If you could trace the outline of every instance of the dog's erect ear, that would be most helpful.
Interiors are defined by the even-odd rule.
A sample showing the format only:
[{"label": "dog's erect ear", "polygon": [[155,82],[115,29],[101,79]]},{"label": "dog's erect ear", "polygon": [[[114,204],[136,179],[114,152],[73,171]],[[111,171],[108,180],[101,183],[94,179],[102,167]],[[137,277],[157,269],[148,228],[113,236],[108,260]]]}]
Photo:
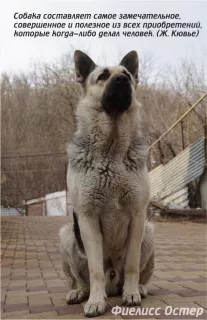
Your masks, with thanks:
[{"label": "dog's erect ear", "polygon": [[74,56],[75,68],[77,77],[77,81],[81,83],[82,85],[85,82],[89,74],[94,70],[96,66],[95,64],[86,54],[79,50],[77,50],[74,52]]},{"label": "dog's erect ear", "polygon": [[121,60],[120,65],[124,66],[134,77],[138,83],[138,69],[139,65],[138,56],[136,51],[131,51]]}]

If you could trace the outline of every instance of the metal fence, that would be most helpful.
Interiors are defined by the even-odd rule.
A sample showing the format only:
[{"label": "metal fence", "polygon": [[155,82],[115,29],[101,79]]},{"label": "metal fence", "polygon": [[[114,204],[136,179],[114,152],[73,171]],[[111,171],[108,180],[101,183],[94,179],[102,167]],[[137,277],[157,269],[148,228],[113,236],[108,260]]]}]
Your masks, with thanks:
[{"label": "metal fence", "polygon": [[165,165],[161,165],[156,168],[150,172],[150,176],[152,187],[152,198],[157,201],[161,201],[165,205],[173,204],[178,205],[184,208],[188,206],[188,189],[187,184],[199,177],[203,171],[205,158],[204,153],[204,138],[202,137],[188,147],[180,153],[168,163]]}]

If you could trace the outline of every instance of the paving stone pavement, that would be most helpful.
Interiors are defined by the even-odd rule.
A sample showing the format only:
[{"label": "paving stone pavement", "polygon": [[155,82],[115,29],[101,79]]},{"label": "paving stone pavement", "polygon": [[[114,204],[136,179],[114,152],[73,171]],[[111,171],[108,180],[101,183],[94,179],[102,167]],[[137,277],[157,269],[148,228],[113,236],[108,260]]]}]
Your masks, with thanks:
[{"label": "paving stone pavement", "polygon": [[[58,229],[68,221],[69,217],[1,217],[2,250],[1,285],[1,319],[84,319],[83,310],[83,304],[67,305],[65,301],[65,296],[67,291],[64,280],[64,275],[61,269],[61,263],[59,251]],[[107,310],[105,315],[97,318],[111,319],[196,319],[195,313],[203,307],[203,313],[197,319],[206,319],[206,230],[206,225],[189,222],[156,222],[156,262],[154,274],[148,286],[149,290],[149,296],[142,300],[142,308],[137,308],[130,313],[128,309],[122,309],[123,314],[113,315],[111,311],[114,306],[121,306],[121,297],[107,298]],[[171,312],[172,308],[176,314],[167,316],[166,311]],[[183,310],[184,314],[177,314],[181,308],[192,308]],[[156,314],[154,309],[151,309],[151,315],[146,308],[158,308]],[[191,314],[187,314],[188,310],[191,310]],[[140,317],[139,312],[143,312]]]}]

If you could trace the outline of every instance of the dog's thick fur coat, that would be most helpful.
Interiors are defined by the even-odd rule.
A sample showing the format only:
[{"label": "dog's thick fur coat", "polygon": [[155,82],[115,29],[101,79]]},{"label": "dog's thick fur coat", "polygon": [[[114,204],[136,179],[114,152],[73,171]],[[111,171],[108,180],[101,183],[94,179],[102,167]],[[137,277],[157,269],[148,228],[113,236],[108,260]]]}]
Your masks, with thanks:
[{"label": "dog's thick fur coat", "polygon": [[[145,288],[140,289],[143,268],[141,264],[153,266],[153,260],[154,252],[152,231],[148,240],[151,245],[145,247],[148,237],[144,238],[145,231],[151,228],[145,224],[146,216],[146,209],[150,195],[149,179],[146,165],[147,147],[140,133],[140,106],[136,99],[136,90],[138,75],[138,56],[134,50],[124,57],[119,65],[115,67],[99,67],[86,55],[80,51],[76,51],[74,57],[77,76],[83,87],[83,96],[77,108],[77,129],[68,147],[69,163],[67,181],[73,207],[78,216],[78,223],[87,259],[88,269],[85,260],[76,246],[71,225],[61,231],[61,238],[64,269],[76,286],[67,296],[68,303],[77,302],[84,299],[89,295],[89,299],[84,308],[85,316],[96,316],[104,313],[106,304],[106,291],[110,292],[109,286],[113,287],[108,280],[108,276],[112,281],[113,270],[118,270],[117,274],[119,278],[123,279],[122,294],[123,303],[127,305],[140,305],[142,289],[146,292]],[[142,261],[141,254],[149,258]],[[146,276],[145,284],[150,277]]]}]

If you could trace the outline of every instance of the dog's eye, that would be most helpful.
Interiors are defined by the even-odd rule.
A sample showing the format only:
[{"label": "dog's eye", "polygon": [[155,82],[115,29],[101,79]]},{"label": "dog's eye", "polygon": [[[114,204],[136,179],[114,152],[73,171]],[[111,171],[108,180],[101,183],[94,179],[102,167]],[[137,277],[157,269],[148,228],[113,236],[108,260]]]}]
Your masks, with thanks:
[{"label": "dog's eye", "polygon": [[104,70],[102,74],[101,73],[97,79],[97,81],[102,80],[102,81],[106,81],[109,77],[110,75],[108,71],[109,70]]},{"label": "dog's eye", "polygon": [[129,78],[130,81],[131,79],[131,77],[129,73],[124,70],[123,73],[124,74]]}]

